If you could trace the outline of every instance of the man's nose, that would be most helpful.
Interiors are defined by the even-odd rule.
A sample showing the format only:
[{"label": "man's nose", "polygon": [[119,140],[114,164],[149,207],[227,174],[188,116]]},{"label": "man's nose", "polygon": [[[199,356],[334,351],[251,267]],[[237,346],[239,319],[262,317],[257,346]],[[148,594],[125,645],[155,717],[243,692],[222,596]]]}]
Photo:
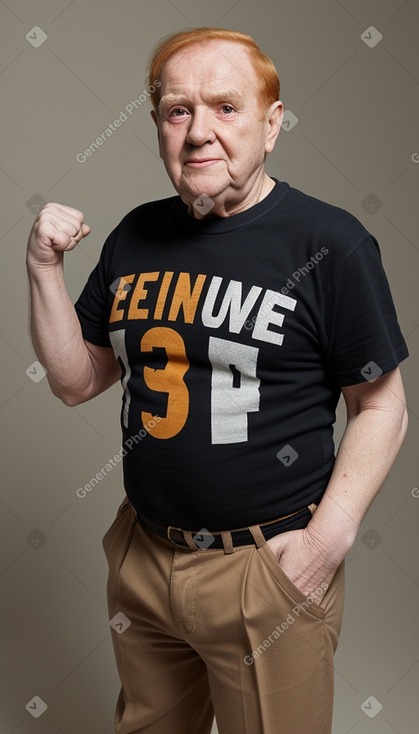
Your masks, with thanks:
[{"label": "man's nose", "polygon": [[215,139],[215,133],[213,129],[213,116],[209,110],[198,108],[200,109],[195,109],[190,118],[188,132],[185,140],[191,145],[200,146],[207,142],[213,142]]}]

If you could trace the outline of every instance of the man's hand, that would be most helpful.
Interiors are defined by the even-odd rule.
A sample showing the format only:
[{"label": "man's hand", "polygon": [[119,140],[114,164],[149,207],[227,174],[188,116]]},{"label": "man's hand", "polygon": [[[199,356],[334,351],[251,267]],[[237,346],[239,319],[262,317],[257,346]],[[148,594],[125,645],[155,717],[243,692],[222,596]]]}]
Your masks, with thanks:
[{"label": "man's hand", "polygon": [[325,582],[329,586],[338,567],[349,550],[346,544],[335,544],[332,551],[321,539],[313,537],[309,524],[305,529],[289,531],[275,536],[266,541],[285,574],[306,597],[317,590],[316,603],[320,603],[326,589],[322,590],[321,584]]},{"label": "man's hand", "polygon": [[82,238],[90,234],[90,227],[83,223],[83,213],[73,208],[54,203],[48,203],[41,210],[36,218],[28,239],[27,265],[53,267],[62,261],[64,251],[69,251],[75,248]]}]

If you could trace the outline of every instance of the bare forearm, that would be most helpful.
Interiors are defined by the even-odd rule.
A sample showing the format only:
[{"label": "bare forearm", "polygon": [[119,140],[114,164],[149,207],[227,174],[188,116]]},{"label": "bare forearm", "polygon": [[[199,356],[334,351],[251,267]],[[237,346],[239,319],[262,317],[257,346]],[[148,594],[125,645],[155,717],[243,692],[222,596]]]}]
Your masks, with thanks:
[{"label": "bare forearm", "polygon": [[329,549],[335,547],[347,552],[352,545],[364,516],[381,487],[394,463],[404,438],[407,425],[407,415],[402,404],[391,409],[366,409],[349,419],[340,445],[335,464],[327,489],[309,525],[310,534],[322,545]]},{"label": "bare forearm", "polygon": [[364,515],[381,487],[393,464],[403,441],[407,425],[407,415],[404,403],[404,396],[399,373],[382,379],[380,396],[378,402],[373,396],[367,408],[360,409],[355,400],[349,407],[349,417],[336,459],[335,465],[325,493],[306,528],[281,534],[267,541],[285,572],[304,594],[308,594],[325,582],[330,583],[337,568],[352,547]]},{"label": "bare forearm", "polygon": [[93,368],[82,334],[80,324],[65,285],[62,264],[50,269],[33,267],[28,264],[28,270],[30,294],[30,326],[33,345],[39,360],[46,368],[48,381],[54,394],[66,401],[74,394],[82,392],[91,383]]},{"label": "bare forearm", "polygon": [[64,253],[73,250],[81,239],[89,234],[90,228],[84,221],[83,213],[76,209],[55,203],[48,203],[39,212],[29,234],[26,263],[28,268],[31,304],[31,335],[37,356],[47,371],[47,378],[53,393],[67,404],[73,406],[90,399],[107,389],[121,377],[121,369],[111,347],[101,347],[84,339],[76,312],[65,286],[63,268]]}]

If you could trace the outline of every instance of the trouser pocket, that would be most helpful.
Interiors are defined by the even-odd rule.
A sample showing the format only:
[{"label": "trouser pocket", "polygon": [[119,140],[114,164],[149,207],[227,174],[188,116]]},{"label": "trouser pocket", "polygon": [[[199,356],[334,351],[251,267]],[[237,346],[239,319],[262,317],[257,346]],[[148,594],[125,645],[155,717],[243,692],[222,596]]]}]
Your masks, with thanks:
[{"label": "trouser pocket", "polygon": [[112,611],[119,598],[119,572],[129,548],[133,534],[137,526],[136,514],[127,497],[125,497],[118,509],[114,520],[102,539],[102,545],[108,564],[107,594],[109,613],[112,614]]},{"label": "trouser pocket", "polygon": [[318,588],[314,590],[306,597],[286,574],[280,565],[270,546],[267,543],[257,550],[263,561],[268,567],[279,588],[294,602],[304,610],[323,620],[328,611],[337,599],[337,597],[342,597],[344,590],[344,573],[345,561],[343,560],[336,570],[334,576],[328,585],[322,583]]}]

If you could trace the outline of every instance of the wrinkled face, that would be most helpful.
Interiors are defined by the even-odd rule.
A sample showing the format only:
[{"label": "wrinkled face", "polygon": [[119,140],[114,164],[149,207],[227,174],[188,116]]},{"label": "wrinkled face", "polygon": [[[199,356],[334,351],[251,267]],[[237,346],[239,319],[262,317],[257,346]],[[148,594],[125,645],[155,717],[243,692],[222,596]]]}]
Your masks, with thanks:
[{"label": "wrinkled face", "polygon": [[261,100],[260,85],[245,47],[229,41],[210,41],[203,44],[195,44],[173,54],[164,65],[161,77],[160,116],[151,113],[158,128],[160,153],[171,181],[184,202],[190,204],[203,193],[213,199],[238,205],[249,196],[252,186],[257,185],[264,173],[265,154],[272,149],[279,131],[282,103],[276,102],[268,108]]}]

